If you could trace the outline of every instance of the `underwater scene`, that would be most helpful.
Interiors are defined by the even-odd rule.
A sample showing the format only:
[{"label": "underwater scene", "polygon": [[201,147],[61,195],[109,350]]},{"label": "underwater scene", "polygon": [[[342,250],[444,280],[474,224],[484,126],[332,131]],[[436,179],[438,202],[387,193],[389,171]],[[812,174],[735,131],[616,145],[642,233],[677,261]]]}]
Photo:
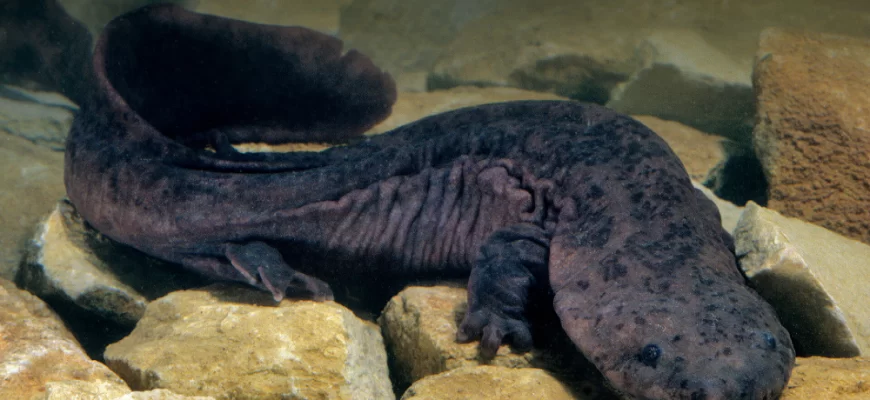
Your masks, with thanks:
[{"label": "underwater scene", "polygon": [[731,400],[870,399],[870,2],[863,0],[535,0],[0,0],[0,398],[29,400],[260,399],[338,400],[641,399]]}]

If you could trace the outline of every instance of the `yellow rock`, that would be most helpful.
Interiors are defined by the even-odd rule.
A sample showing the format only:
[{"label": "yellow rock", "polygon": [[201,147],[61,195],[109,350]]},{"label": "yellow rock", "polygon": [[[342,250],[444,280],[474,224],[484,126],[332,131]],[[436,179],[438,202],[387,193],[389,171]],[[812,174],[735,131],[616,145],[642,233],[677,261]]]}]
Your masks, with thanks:
[{"label": "yellow rock", "polygon": [[110,367],[121,375],[136,390],[164,388],[180,394],[212,396],[223,399],[235,398],[256,399],[309,398],[324,399],[394,399],[387,372],[386,355],[377,326],[358,319],[347,309],[333,302],[295,301],[285,300],[275,306],[269,294],[238,286],[215,285],[203,289],[174,292],[149,304],[143,317],[130,335],[106,348],[105,357]]},{"label": "yellow rock", "polygon": [[870,399],[870,358],[865,357],[838,359],[815,357],[798,359],[787,388],[780,400],[818,400],[825,399],[848,400],[859,400]]},{"label": "yellow rock", "polygon": [[10,282],[0,278],[0,399],[32,399],[43,395],[47,383],[62,380],[76,380],[94,382],[105,382],[112,386],[126,388],[124,382],[104,365],[90,359],[64,324],[50,308],[35,296],[18,289]]},{"label": "yellow rock", "polygon": [[477,366],[461,368],[425,378],[413,384],[402,396],[401,400],[452,400],[456,399],[471,400],[519,400],[536,399],[559,400],[577,400],[566,387],[543,370],[531,368],[511,368],[492,366]]}]

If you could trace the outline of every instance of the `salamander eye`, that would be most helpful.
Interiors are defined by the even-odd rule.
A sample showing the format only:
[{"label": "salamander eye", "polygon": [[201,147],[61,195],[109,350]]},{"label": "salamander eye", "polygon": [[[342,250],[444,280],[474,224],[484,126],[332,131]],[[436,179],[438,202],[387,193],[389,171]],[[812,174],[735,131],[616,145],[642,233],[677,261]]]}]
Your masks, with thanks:
[{"label": "salamander eye", "polygon": [[770,350],[775,350],[777,346],[777,342],[775,337],[771,334],[765,331],[762,335],[764,342]]},{"label": "salamander eye", "polygon": [[645,365],[651,367],[655,368],[662,353],[661,349],[658,345],[654,344],[649,344],[644,346],[639,355],[639,361]]}]

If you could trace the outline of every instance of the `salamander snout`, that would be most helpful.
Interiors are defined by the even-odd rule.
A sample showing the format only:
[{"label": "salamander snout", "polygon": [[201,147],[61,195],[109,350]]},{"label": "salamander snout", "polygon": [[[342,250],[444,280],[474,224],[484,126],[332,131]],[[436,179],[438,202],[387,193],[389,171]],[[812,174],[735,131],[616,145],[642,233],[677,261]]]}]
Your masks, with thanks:
[{"label": "salamander snout", "polygon": [[789,338],[784,333],[750,329],[736,334],[727,342],[721,339],[707,342],[705,337],[684,335],[667,338],[655,337],[651,341],[638,345],[633,353],[627,354],[617,368],[604,371],[609,380],[627,389],[625,394],[632,398],[645,399],[728,400],[773,400],[778,398],[789,375],[790,365],[793,355]]},{"label": "salamander snout", "polygon": [[773,400],[778,399],[781,393],[781,373],[774,374],[760,369],[748,371],[734,375],[694,382],[686,380],[680,382],[680,388],[674,398],[693,400]]},{"label": "salamander snout", "polygon": [[588,339],[584,343],[590,346],[584,349],[614,387],[631,399],[740,400],[773,400],[779,397],[789,378],[794,362],[794,351],[788,332],[780,325],[772,308],[747,288],[735,285],[719,293],[700,293],[703,301],[666,303],[659,301],[619,302],[611,314],[596,320],[594,342]]}]

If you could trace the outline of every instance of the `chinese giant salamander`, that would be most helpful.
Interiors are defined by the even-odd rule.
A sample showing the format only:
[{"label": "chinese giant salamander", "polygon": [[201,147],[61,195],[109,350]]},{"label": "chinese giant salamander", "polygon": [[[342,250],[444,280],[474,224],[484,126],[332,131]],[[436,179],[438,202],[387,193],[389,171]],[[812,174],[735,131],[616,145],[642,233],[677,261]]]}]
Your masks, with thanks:
[{"label": "chinese giant salamander", "polygon": [[[694,189],[680,161],[661,138],[637,121],[599,106],[567,101],[524,101],[476,106],[432,116],[385,133],[319,152],[277,153],[239,153],[230,144],[241,142],[334,141],[357,136],[388,115],[396,96],[393,80],[357,51],[342,53],[340,40],[302,28],[267,26],[189,12],[174,6],[152,6],[117,18],[106,27],[93,55],[94,89],[82,106],[68,139],[65,179],[68,196],[90,225],[115,240],[212,277],[245,282],[271,292],[277,300],[290,295],[330,299],[329,279],[347,278],[468,276],[468,310],[458,331],[458,341],[480,340],[481,355],[491,357],[503,342],[524,350],[532,344],[526,305],[530,290],[549,284],[555,310],[569,338],[621,394],[637,399],[775,399],[782,392],[794,363],[793,344],[770,306],[748,287],[737,267],[730,236],[722,229],[715,205]],[[338,258],[361,263],[335,263]]]}]

